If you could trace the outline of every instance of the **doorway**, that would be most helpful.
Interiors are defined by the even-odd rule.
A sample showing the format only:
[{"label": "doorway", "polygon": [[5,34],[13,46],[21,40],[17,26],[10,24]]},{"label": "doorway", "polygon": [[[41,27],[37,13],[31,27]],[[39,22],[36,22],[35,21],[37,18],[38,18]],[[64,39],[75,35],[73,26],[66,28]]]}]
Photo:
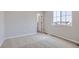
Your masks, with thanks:
[{"label": "doorway", "polygon": [[44,30],[44,24],[43,15],[39,14],[37,14],[37,32],[43,32]]}]

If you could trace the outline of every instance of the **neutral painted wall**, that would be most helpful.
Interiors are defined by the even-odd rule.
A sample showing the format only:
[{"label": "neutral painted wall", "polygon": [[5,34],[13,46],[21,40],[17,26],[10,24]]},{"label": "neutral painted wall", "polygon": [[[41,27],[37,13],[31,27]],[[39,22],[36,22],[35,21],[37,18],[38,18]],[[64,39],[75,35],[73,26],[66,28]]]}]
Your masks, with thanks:
[{"label": "neutral painted wall", "polygon": [[35,33],[37,33],[37,18],[36,13],[40,13],[41,12],[29,11],[6,11],[5,14],[5,36],[6,38],[11,37],[22,35],[28,34],[27,35]]},{"label": "neutral painted wall", "polygon": [[4,12],[0,11],[0,46],[4,40]]},{"label": "neutral painted wall", "polygon": [[72,22],[72,27],[70,26],[60,26],[62,25],[57,26],[52,24],[53,18],[53,12],[51,11],[48,12],[47,10],[44,14],[44,22],[45,32],[47,32],[47,33],[59,36],[69,40],[75,41],[75,42],[79,43],[79,12],[77,11],[73,11],[72,14],[72,18],[73,24]]}]

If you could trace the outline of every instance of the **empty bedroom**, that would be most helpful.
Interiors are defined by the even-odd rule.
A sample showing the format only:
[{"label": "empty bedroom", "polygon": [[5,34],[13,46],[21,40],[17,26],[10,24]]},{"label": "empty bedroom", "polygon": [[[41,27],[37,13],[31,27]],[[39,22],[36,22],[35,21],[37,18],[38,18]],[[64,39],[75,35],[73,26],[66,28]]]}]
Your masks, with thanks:
[{"label": "empty bedroom", "polygon": [[79,23],[79,11],[0,11],[0,48],[79,48],[79,25],[78,27]]}]

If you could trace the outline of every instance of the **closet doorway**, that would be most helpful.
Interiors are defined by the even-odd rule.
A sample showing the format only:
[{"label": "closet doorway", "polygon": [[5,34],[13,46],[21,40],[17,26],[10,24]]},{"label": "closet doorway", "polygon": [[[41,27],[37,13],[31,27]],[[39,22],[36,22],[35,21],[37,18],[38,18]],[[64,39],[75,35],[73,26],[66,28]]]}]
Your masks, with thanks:
[{"label": "closet doorway", "polygon": [[37,14],[37,32],[43,32],[44,30],[44,24],[43,15],[39,14]]}]

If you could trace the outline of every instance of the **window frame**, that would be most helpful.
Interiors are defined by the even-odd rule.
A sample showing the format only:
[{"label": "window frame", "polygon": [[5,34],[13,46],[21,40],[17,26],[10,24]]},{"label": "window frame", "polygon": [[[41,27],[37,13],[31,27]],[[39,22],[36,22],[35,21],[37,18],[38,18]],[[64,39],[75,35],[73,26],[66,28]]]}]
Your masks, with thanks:
[{"label": "window frame", "polygon": [[[53,25],[61,25],[72,26],[72,16],[72,11],[57,11],[53,11]],[[60,17],[59,24],[57,23],[57,18]],[[66,12],[70,12],[71,12],[71,14],[69,15],[66,14]],[[57,12],[60,12],[60,16],[57,16]],[[67,18],[68,16],[71,20],[70,21],[66,21],[69,20]],[[63,16],[63,15],[62,12],[65,12],[65,15]],[[63,17],[66,19],[65,20],[65,21],[62,20]],[[56,16],[55,17],[54,12],[56,12]],[[66,23],[68,22],[69,24]],[[56,20],[54,20],[55,18]]]}]

